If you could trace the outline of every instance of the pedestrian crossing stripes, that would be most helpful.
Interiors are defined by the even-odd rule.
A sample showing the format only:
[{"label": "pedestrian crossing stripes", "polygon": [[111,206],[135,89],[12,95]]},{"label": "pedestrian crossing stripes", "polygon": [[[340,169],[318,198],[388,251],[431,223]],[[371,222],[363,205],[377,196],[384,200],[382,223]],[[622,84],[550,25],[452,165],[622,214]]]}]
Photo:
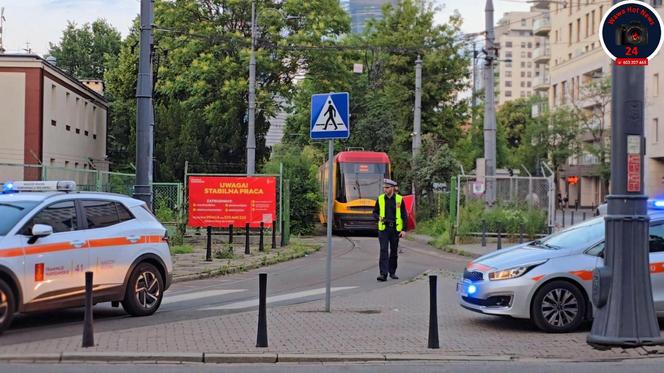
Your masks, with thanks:
[{"label": "pedestrian crossing stripes", "polygon": [[194,300],[201,299],[223,295],[242,292],[246,291],[246,289],[229,289],[225,290],[211,290],[187,293],[169,296],[167,292],[162,301],[162,305],[181,302]]}]

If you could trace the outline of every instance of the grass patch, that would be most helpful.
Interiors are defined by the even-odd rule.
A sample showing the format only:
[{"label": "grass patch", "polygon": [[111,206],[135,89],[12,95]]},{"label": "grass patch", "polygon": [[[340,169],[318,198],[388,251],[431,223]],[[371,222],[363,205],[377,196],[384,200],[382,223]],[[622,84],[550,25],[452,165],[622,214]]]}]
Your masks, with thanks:
[{"label": "grass patch", "polygon": [[194,249],[192,245],[188,244],[183,244],[181,245],[175,245],[170,247],[170,251],[171,255],[184,254],[186,254],[193,253]]}]

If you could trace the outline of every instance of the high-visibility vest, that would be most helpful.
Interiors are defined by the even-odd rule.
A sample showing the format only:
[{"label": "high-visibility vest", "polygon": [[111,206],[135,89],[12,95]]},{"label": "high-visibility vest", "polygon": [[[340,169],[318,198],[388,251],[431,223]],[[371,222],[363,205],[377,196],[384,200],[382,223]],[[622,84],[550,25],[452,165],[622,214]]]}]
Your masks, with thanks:
[{"label": "high-visibility vest", "polygon": [[[386,228],[386,224],[383,222],[385,217],[385,194],[381,194],[378,198],[379,208],[379,217],[381,218],[378,223],[378,227],[379,231],[384,231]],[[403,221],[401,215],[401,206],[403,197],[399,194],[395,194],[396,204],[396,231],[403,231]]]}]

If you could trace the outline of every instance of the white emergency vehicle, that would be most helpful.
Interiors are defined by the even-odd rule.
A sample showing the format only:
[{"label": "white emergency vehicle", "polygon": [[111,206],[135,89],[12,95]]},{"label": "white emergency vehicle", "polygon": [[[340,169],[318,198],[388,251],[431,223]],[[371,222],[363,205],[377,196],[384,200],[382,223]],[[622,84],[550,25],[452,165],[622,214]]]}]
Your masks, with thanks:
[{"label": "white emergency vehicle", "polygon": [[10,324],[15,313],[40,311],[84,305],[85,271],[93,271],[94,303],[111,302],[116,307],[121,303],[127,313],[137,316],[151,315],[159,308],[164,292],[171,283],[172,263],[165,229],[149,211],[144,202],[121,195],[90,192],[76,192],[76,183],[67,181],[49,182],[27,182],[5,183],[0,194],[0,331],[5,330]]}]

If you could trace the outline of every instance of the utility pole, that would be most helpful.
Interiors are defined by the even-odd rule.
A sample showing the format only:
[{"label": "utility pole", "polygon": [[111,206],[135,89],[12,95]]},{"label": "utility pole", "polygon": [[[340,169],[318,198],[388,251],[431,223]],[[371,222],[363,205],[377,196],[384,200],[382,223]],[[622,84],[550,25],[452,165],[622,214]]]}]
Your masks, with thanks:
[{"label": "utility pole", "polygon": [[153,139],[154,117],[152,97],[153,85],[152,62],[152,50],[153,38],[152,34],[153,14],[153,0],[141,0],[141,12],[139,68],[137,86],[137,135],[136,144],[137,148],[136,155],[136,182],[133,197],[142,200],[152,209],[153,154]]},{"label": "utility pole", "polygon": [[496,167],[496,124],[495,111],[494,88],[494,76],[493,63],[495,59],[494,34],[494,9],[492,0],[487,0],[485,10],[485,26],[486,32],[485,59],[486,63],[483,71],[484,75],[485,87],[484,136],[484,152],[486,176],[486,185],[485,200],[488,205],[494,205],[496,198],[495,181]]},{"label": "utility pole", "polygon": [[[644,130],[644,67],[619,66],[615,62],[612,67],[611,152],[611,193],[608,197],[608,209],[606,218],[606,243],[603,266],[595,269],[593,280],[593,302],[597,308],[591,332],[586,341],[592,345],[623,347],[634,347],[663,343],[654,307],[649,266],[649,217],[647,211],[647,198],[643,189],[644,170],[643,161],[645,151]],[[633,173],[634,179],[627,177]],[[614,0],[614,4],[621,2]]]},{"label": "utility pole", "polygon": [[[419,55],[418,56],[415,65],[416,78],[415,85],[415,96],[414,119],[414,123],[412,147],[412,154],[413,158],[412,165],[412,169],[415,170],[415,159],[421,147],[421,105],[422,83],[422,61]],[[414,197],[416,193],[415,184],[415,180],[413,177],[412,186],[412,193]]]},{"label": "utility pole", "polygon": [[248,123],[247,140],[247,160],[246,171],[247,175],[253,175],[255,172],[255,151],[256,147],[255,130],[256,95],[256,57],[255,53],[256,33],[256,0],[252,0],[251,27],[251,47],[249,73]]}]

